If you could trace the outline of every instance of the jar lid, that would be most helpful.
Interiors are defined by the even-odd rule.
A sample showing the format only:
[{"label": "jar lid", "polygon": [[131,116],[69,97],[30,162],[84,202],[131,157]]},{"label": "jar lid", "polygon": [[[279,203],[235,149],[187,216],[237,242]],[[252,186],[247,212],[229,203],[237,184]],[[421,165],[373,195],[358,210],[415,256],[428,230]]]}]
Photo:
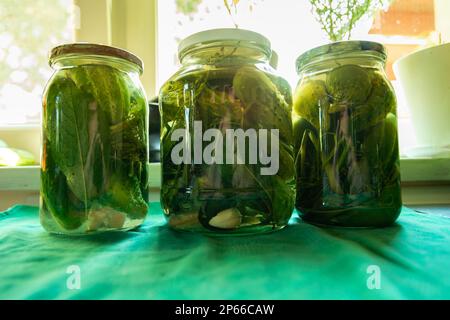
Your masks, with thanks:
[{"label": "jar lid", "polygon": [[311,49],[300,55],[296,61],[297,72],[300,73],[303,68],[304,68],[312,62],[318,59],[322,61],[331,58],[336,58],[336,55],[344,54],[359,53],[364,52],[373,53],[384,61],[387,56],[385,47],[381,44],[376,42],[368,41],[339,41],[341,42],[336,42]]},{"label": "jar lid", "polygon": [[87,43],[73,43],[61,45],[56,47],[51,50],[49,58],[49,63],[52,67],[55,61],[65,56],[76,55],[83,55],[104,56],[122,59],[132,63],[138,66],[141,73],[143,70],[143,63],[141,59],[135,55],[125,50],[118,48],[99,44]]},{"label": "jar lid", "polygon": [[212,43],[222,41],[246,42],[262,49],[269,55],[271,54],[271,43],[266,37],[256,32],[242,29],[232,28],[225,28],[221,29],[212,29],[196,33],[189,36],[180,42],[178,50],[179,57],[183,56],[186,51]]}]

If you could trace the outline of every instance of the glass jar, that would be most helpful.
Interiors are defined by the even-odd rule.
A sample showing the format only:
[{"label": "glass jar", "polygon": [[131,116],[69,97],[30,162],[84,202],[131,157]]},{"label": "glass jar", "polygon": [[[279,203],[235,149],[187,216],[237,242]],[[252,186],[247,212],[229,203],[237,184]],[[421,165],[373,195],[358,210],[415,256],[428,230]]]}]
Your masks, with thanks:
[{"label": "glass jar", "polygon": [[145,93],[139,79],[143,69],[141,60],[132,54],[120,49],[94,44],[70,44],[54,48],[51,53],[49,63],[55,71],[48,83],[43,95],[41,183],[41,198],[40,217],[42,225],[47,231],[54,233],[78,235],[113,230],[128,230],[139,226],[145,219],[148,208],[148,108]]},{"label": "glass jar", "polygon": [[171,227],[178,230],[200,232],[210,234],[247,234],[277,230],[286,226],[294,208],[295,196],[295,172],[293,156],[291,114],[292,99],[288,83],[279,76],[269,64],[271,53],[270,41],[255,32],[237,29],[219,29],[197,33],[180,42],[179,55],[182,66],[162,87],[159,100],[162,120],[161,143],[162,181],[161,200],[163,209]]},{"label": "glass jar", "polygon": [[402,205],[401,198],[398,138],[397,130],[396,99],[393,88],[388,80],[384,70],[386,59],[385,49],[381,44],[362,41],[348,41],[330,44],[313,49],[300,56],[297,61],[297,70],[301,78],[294,95],[293,115],[297,178],[297,190],[296,207],[305,221],[318,224],[351,227],[380,227],[390,225],[398,218]]}]

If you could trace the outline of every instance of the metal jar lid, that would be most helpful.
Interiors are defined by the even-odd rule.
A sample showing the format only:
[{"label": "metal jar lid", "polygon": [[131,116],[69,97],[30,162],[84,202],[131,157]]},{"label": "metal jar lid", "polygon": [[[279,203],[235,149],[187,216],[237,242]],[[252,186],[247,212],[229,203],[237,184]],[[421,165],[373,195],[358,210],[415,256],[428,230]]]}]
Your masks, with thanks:
[{"label": "metal jar lid", "polygon": [[243,45],[244,41],[252,45],[261,49],[269,56],[271,55],[271,43],[266,37],[256,32],[242,29],[232,28],[224,28],[222,29],[213,29],[200,32],[191,35],[180,42],[178,49],[179,58],[181,57],[187,52],[193,49],[201,47],[212,43],[224,41],[236,42],[236,46]]},{"label": "metal jar lid", "polygon": [[125,50],[118,48],[99,44],[87,43],[73,43],[61,45],[56,47],[51,50],[49,58],[49,63],[52,67],[54,63],[61,58],[73,55],[101,56],[117,58],[125,60],[134,64],[138,67],[141,74],[143,71],[143,63],[141,59],[135,55]]},{"label": "metal jar lid", "polygon": [[315,62],[335,58],[340,55],[345,54],[352,54],[371,53],[384,61],[385,61],[387,56],[385,47],[380,43],[369,41],[340,41],[314,48],[300,55],[296,61],[296,68],[298,73],[307,66]]}]

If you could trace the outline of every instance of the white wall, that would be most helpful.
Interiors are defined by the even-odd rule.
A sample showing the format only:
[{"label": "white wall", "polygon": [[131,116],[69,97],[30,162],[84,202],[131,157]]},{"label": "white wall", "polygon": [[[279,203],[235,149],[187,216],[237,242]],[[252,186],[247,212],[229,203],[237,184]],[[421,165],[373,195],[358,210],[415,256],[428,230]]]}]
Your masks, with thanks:
[{"label": "white wall", "polygon": [[441,33],[442,41],[445,42],[450,42],[450,0],[435,0],[435,16],[436,30]]}]

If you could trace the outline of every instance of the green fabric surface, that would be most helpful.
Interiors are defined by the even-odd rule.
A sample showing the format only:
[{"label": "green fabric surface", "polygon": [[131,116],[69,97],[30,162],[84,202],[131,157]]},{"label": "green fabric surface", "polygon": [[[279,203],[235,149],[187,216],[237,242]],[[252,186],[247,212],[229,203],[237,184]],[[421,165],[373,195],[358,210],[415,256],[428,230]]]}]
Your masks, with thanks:
[{"label": "green fabric surface", "polygon": [[[49,235],[40,227],[37,207],[16,206],[0,214],[0,299],[298,299],[450,299],[450,218],[421,214],[405,208],[397,224],[385,229],[352,230],[332,228],[325,229],[306,224],[294,216],[288,228],[279,232],[257,236],[230,238],[214,238],[172,231],[166,225],[158,203],[151,203],[151,214],[142,227],[132,232],[73,238]],[[81,290],[69,290],[65,284],[69,276],[66,272],[70,265],[79,265],[81,272]],[[367,286],[367,267],[377,265],[381,271],[381,290],[369,290]]]}]

